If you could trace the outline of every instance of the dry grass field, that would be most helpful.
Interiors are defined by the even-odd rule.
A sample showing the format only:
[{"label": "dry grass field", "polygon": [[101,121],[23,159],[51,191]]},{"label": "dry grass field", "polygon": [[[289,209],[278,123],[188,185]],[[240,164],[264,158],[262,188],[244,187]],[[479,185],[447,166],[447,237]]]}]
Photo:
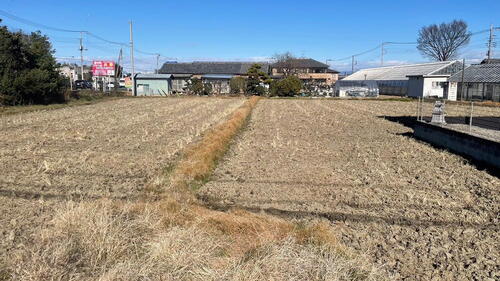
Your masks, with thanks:
[{"label": "dry grass field", "polygon": [[406,122],[406,115],[415,115],[416,103],[400,101],[271,99],[164,98],[112,100],[90,105],[0,116],[0,280],[368,280],[404,279],[409,280],[494,280],[499,278],[499,180],[460,157],[415,140],[409,135],[411,129],[395,121]]},{"label": "dry grass field", "polygon": [[237,210],[222,212],[205,208],[193,195],[193,190],[205,182],[228,147],[229,143],[241,129],[258,100],[201,98],[159,99],[125,99],[84,106],[0,117],[2,133],[0,192],[0,280],[282,280],[385,280],[380,271],[340,243],[327,223],[297,224],[269,215]]},{"label": "dry grass field", "polygon": [[244,102],[240,99],[231,99],[181,98],[179,99],[124,99],[105,102],[92,105],[12,115],[0,117],[0,221],[0,257],[2,261],[10,261],[15,252],[34,242],[34,236],[50,222],[56,212],[69,201],[81,201],[105,198],[119,200],[131,200],[142,196],[146,183],[174,160],[177,153],[211,126],[221,121]]},{"label": "dry grass field", "polygon": [[293,100],[264,100],[259,103],[253,113],[247,129],[237,139],[209,182],[200,189],[198,194],[207,204],[219,209],[238,208],[256,212],[263,211],[287,218],[301,220],[323,220],[332,225],[340,240],[380,266],[395,279],[414,280],[498,280],[500,276],[500,228],[499,224],[500,202],[500,182],[498,178],[476,167],[463,158],[414,139],[410,135],[411,129],[397,122],[399,116],[416,115],[416,102],[349,100]]}]

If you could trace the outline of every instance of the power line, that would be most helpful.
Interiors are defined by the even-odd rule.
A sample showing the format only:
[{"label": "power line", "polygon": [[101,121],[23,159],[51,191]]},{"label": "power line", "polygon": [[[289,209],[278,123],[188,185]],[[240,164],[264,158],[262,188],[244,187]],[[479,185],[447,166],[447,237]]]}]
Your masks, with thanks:
[{"label": "power line", "polygon": [[469,34],[472,36],[480,34],[486,33],[490,31],[490,29],[487,29],[479,31],[472,33]]},{"label": "power line", "polygon": [[136,52],[141,54],[154,56],[161,55],[158,53],[154,53],[146,52],[139,50],[136,48],[134,48],[134,52],[135,50]]},{"label": "power line", "polygon": [[[123,47],[129,47],[129,44],[122,42],[113,41],[102,37],[89,31],[83,30],[75,30],[63,29],[55,27],[50,26],[19,17],[0,9],[0,14],[15,21],[17,21],[25,24],[44,29],[49,30],[60,32],[75,33],[84,33],[89,36],[109,44],[117,45]],[[152,53],[139,50],[135,48],[133,49],[139,53],[150,55],[160,55],[157,53]]]},{"label": "power line", "polygon": [[86,31],[85,33],[89,36],[90,36],[97,39],[107,43],[116,45],[124,47],[128,47],[128,44],[119,42],[111,41],[97,35],[93,33]]},{"label": "power line", "polygon": [[[416,42],[397,42],[387,41],[389,42],[384,42],[378,45],[377,46],[362,52],[348,56],[342,58],[336,59],[328,59],[328,61],[342,61],[352,59],[353,55],[355,57],[363,55],[374,51],[380,48],[385,44],[410,45],[417,44],[419,44]],[[490,29],[484,29],[486,30],[482,30],[469,34],[472,36],[485,33],[490,32]],[[500,29],[500,27],[495,27],[495,29]]]},{"label": "power line", "polygon": [[84,32],[86,31],[78,30],[74,30],[64,29],[53,27],[38,23],[16,16],[5,11],[0,9],[0,14],[6,17],[19,22],[29,25],[42,28],[60,32],[64,32],[77,33]]}]

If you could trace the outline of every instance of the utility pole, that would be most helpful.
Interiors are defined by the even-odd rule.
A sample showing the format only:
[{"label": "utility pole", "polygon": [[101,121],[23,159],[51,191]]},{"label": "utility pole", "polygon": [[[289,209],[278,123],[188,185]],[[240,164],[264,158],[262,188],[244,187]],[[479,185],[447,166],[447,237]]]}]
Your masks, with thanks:
[{"label": "utility pole", "polygon": [[387,43],[385,42],[384,41],[381,45],[381,66],[385,65],[384,64],[384,45]]},{"label": "utility pole", "polygon": [[463,58],[462,74],[461,79],[462,83],[461,84],[461,99],[463,102],[464,98],[464,93],[465,95],[464,91],[465,87],[464,81],[465,65],[465,58]]},{"label": "utility pole", "polygon": [[160,73],[159,72],[159,62],[160,54],[156,54],[156,74]]},{"label": "utility pole", "polygon": [[135,83],[135,75],[134,56],[134,49],[133,36],[133,32],[132,21],[129,22],[130,28],[130,45],[131,59],[132,77],[132,85],[133,83],[132,92],[133,96],[137,95],[136,94]]},{"label": "utility pole", "polygon": [[83,44],[83,32],[80,32],[80,52],[81,68],[81,80],[84,80],[84,75],[83,68],[84,70],[83,63],[83,53],[84,49]]},{"label": "utility pole", "polygon": [[352,67],[351,74],[355,73],[354,72],[354,67],[355,59],[354,58],[356,57],[352,56]]},{"label": "utility pole", "polygon": [[114,90],[118,89],[119,87],[119,78],[121,78],[122,74],[121,75],[122,69],[121,65],[122,57],[122,48],[120,48],[117,63],[115,63],[115,71],[113,79],[114,81]]},{"label": "utility pole", "polygon": [[494,26],[492,25],[490,25],[490,33],[488,43],[488,52],[487,54],[488,64],[489,62],[493,56],[493,52],[494,38]]},{"label": "utility pole", "polygon": [[116,77],[120,76],[120,78],[123,78],[123,70],[122,63],[123,55],[123,51],[121,47],[120,50],[118,58],[118,65],[116,70],[120,71],[120,75],[116,75],[118,74],[116,72],[115,75]]}]

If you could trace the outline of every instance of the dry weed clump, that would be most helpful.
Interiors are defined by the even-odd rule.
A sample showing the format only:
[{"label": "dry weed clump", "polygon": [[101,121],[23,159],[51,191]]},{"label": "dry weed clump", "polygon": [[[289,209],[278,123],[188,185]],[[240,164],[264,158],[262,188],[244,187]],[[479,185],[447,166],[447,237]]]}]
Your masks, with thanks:
[{"label": "dry weed clump", "polygon": [[248,253],[246,257],[232,267],[228,273],[228,280],[334,280],[384,280],[382,276],[375,274],[361,263],[355,260],[350,260],[334,253],[327,248],[310,244],[301,244],[292,238],[288,238],[279,242],[263,246]]},{"label": "dry weed clump", "polygon": [[[101,200],[92,202],[70,203],[56,217],[48,228],[41,233],[36,248],[26,252],[16,260],[18,266],[12,276],[13,280],[262,280],[375,280],[378,275],[373,269],[339,251],[332,251],[330,242],[335,240],[321,238],[334,235],[330,230],[320,226],[298,229],[291,224],[270,216],[253,214],[242,211],[225,213],[193,207],[184,211],[194,214],[188,218],[165,213],[161,202],[137,203],[120,203],[110,200]],[[308,238],[325,242],[321,243],[307,243]]]},{"label": "dry weed clump", "polygon": [[21,266],[15,270],[13,280],[139,280],[146,278],[157,280],[204,280],[208,277],[214,280],[217,275],[211,268],[217,268],[218,260],[224,260],[225,241],[194,226],[179,226],[165,227],[159,214],[161,214],[158,204],[126,203],[119,203],[108,200],[76,204],[69,204],[54,220],[51,226],[40,234],[37,249],[27,252],[27,256],[19,257]]}]

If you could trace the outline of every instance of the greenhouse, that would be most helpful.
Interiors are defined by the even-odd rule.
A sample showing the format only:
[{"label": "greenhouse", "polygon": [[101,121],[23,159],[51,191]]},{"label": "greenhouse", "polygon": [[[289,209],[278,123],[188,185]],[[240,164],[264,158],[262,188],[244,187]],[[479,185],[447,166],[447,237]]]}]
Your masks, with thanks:
[{"label": "greenhouse", "polygon": [[[458,61],[446,61],[444,62],[437,62],[417,64],[391,66],[365,69],[358,71],[343,79],[343,81],[361,81],[363,80],[376,82],[380,94],[388,95],[407,96],[409,92],[409,89],[414,83],[410,86],[409,81],[410,77],[420,77],[424,78],[420,84],[427,82],[426,80],[439,76],[448,77],[461,70],[462,68],[462,63]],[[411,91],[410,92],[414,93],[413,96],[427,96],[426,91],[425,93],[422,86],[419,92]],[[444,96],[446,88],[441,87],[441,94],[437,94],[440,96]]]},{"label": "greenhouse", "polygon": [[359,80],[361,81],[353,80],[338,80],[335,85],[335,96],[340,97],[379,97],[379,90],[377,82],[369,80]]}]

